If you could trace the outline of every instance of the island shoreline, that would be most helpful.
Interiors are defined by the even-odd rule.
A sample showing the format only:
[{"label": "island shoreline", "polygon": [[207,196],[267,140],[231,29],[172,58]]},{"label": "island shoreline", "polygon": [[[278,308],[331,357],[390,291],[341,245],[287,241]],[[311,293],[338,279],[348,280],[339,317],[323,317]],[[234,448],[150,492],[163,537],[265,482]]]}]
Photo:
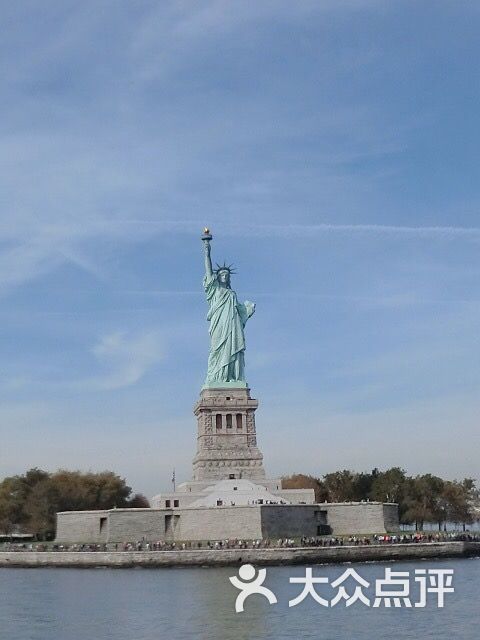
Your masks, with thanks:
[{"label": "island shoreline", "polygon": [[0,568],[37,568],[48,567],[83,568],[190,567],[236,566],[246,563],[263,566],[288,565],[330,564],[416,560],[468,557],[480,557],[480,542],[462,541],[451,542],[375,544],[369,545],[348,545],[332,547],[313,547],[238,549],[212,549],[152,551],[0,551]]}]

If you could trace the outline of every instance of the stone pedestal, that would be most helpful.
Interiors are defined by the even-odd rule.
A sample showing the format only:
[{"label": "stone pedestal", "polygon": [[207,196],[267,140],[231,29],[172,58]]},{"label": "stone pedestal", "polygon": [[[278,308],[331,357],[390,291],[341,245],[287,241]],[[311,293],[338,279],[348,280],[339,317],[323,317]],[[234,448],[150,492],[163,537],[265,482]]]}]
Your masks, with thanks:
[{"label": "stone pedestal", "polygon": [[250,390],[246,388],[225,387],[225,388],[203,388],[199,400],[193,409],[198,421],[197,453],[193,461],[193,480],[198,481],[215,481],[242,478],[253,480],[262,480],[266,477],[263,465],[263,457],[256,444],[255,412],[258,406],[258,401],[250,397]]}]

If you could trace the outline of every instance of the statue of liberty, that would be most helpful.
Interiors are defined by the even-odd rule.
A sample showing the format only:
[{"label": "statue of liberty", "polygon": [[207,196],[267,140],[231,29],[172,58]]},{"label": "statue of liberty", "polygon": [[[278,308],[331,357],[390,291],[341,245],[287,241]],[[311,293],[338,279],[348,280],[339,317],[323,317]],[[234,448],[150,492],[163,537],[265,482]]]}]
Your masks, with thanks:
[{"label": "statue of liberty", "polygon": [[205,253],[205,276],[203,282],[209,307],[207,318],[210,324],[209,331],[211,339],[207,375],[204,387],[216,387],[229,386],[246,387],[244,358],[245,346],[244,328],[248,318],[255,312],[255,304],[248,301],[238,303],[236,292],[231,289],[231,276],[234,271],[231,266],[217,264],[217,269],[212,268],[210,243],[212,236],[206,227],[202,237]]}]

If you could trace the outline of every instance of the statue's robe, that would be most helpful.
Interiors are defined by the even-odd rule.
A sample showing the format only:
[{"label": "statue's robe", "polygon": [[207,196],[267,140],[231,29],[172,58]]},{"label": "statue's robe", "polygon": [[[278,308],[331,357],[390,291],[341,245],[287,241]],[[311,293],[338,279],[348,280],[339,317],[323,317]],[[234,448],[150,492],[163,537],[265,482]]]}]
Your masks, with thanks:
[{"label": "statue's robe", "polygon": [[235,291],[219,285],[215,273],[211,276],[205,276],[203,283],[209,305],[209,311],[206,318],[210,323],[209,329],[211,340],[206,384],[233,381],[245,381],[244,362],[244,352],[245,348],[244,327],[248,319],[254,313],[254,306],[251,302],[239,303]]}]

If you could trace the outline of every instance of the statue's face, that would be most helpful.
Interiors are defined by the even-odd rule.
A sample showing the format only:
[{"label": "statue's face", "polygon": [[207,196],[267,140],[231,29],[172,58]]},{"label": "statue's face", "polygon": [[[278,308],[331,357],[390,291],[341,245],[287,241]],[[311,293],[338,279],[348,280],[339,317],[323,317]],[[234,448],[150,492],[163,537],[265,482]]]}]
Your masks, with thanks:
[{"label": "statue's face", "polygon": [[220,270],[219,272],[218,270],[217,278],[220,284],[227,286],[230,284],[230,274],[228,270]]}]

